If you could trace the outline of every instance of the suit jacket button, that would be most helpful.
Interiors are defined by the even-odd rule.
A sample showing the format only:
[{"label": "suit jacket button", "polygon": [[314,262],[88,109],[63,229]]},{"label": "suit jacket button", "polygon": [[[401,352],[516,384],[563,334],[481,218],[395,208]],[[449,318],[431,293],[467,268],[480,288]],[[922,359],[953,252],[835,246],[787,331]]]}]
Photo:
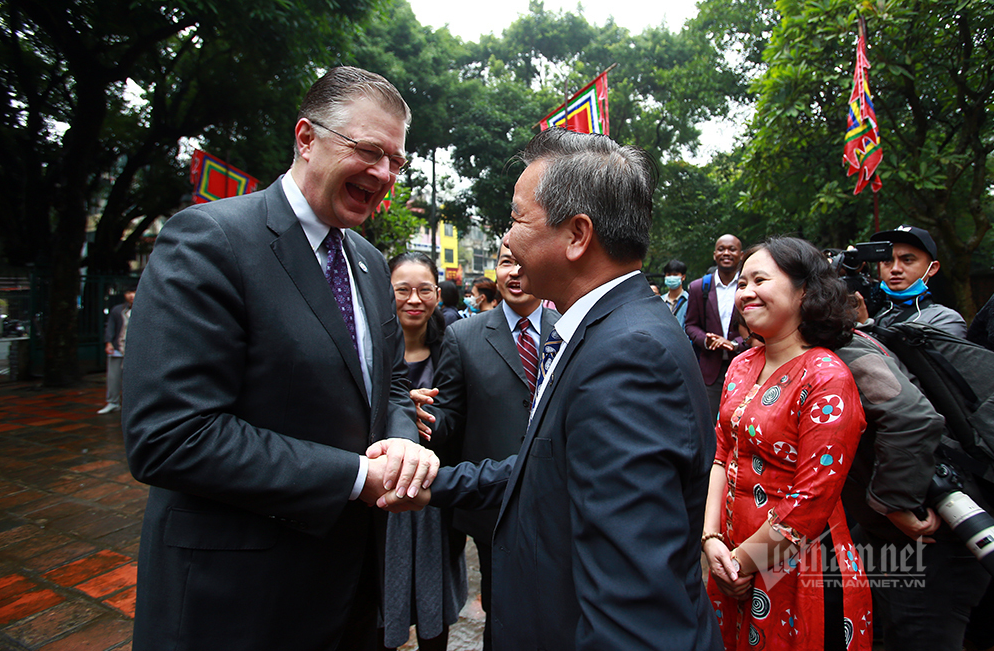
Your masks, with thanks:
[{"label": "suit jacket button", "polygon": [[522,401],[522,405],[527,409],[530,408],[530,401],[529,401],[526,399]]}]

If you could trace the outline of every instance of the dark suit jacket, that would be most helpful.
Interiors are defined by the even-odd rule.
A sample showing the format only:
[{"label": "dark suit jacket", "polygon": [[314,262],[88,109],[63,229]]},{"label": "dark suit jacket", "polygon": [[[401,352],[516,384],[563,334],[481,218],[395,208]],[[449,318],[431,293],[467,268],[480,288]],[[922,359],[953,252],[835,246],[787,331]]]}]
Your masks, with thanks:
[{"label": "dark suit jacket", "polygon": [[664,302],[653,294],[643,276],[628,279],[603,297],[586,315],[561,357],[534,414],[519,454],[502,462],[465,463],[442,471],[432,487],[432,504],[485,507],[503,499],[494,537],[492,614],[494,651],[577,650],[721,649],[715,614],[703,588],[700,563],[700,541],[709,475],[716,445],[703,383],[691,346]]},{"label": "dark suit jacket", "polygon": [[[712,279],[711,289],[708,293],[706,308],[702,310],[703,306],[702,289],[703,277],[690,283],[688,306],[685,321],[685,330],[698,350],[700,368],[706,385],[713,385],[719,378],[723,354],[721,350],[715,351],[706,349],[705,341],[707,332],[722,333],[722,326],[718,308],[716,285],[716,278]],[[723,335],[726,339],[738,343],[741,348],[731,355],[741,353],[743,340],[737,329],[737,310],[733,310],[733,315],[727,332]]]},{"label": "dark suit jacket", "polygon": [[[530,403],[528,385],[512,331],[508,327],[503,308],[499,307],[467,319],[461,319],[447,328],[435,377],[435,385],[439,390],[434,406],[428,408],[436,417],[432,442],[443,441],[458,452],[457,461],[481,461],[485,459],[504,459],[518,451],[526,433]],[[495,508],[480,511],[457,509],[454,514],[454,527],[478,540],[490,542],[499,510]],[[539,348],[548,337],[559,315],[555,310],[543,308]]]},{"label": "dark suit jacket", "polygon": [[123,311],[126,309],[126,303],[120,303],[112,307],[108,315],[105,326],[105,343],[112,343],[115,350],[120,350],[117,340],[124,325]]},{"label": "dark suit jacket", "polygon": [[345,247],[366,312],[373,355],[371,401],[367,397],[358,357],[321,268],[277,181],[263,192],[188,208],[169,219],[159,236],[141,285],[129,329],[123,424],[129,463],[135,478],[151,485],[142,533],[134,649],[278,649],[335,649],[367,554],[375,551],[370,526],[373,509],[348,499],[357,475],[359,456],[372,441],[388,437],[417,438],[406,382],[403,343],[384,257],[354,232],[347,232]]}]

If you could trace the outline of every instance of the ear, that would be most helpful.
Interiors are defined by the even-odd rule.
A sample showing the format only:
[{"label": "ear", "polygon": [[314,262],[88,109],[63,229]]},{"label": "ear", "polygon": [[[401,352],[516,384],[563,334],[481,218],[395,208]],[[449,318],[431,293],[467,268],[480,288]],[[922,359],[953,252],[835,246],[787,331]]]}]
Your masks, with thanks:
[{"label": "ear", "polygon": [[940,264],[938,260],[933,260],[928,270],[925,275],[925,279],[926,281],[930,279],[938,272],[940,268]]},{"label": "ear", "polygon": [[307,119],[301,118],[297,123],[295,127],[295,139],[297,148],[302,158],[308,161],[317,138],[313,127]]},{"label": "ear", "polygon": [[592,222],[588,215],[580,213],[569,219],[561,228],[565,228],[568,236],[568,242],[565,254],[567,258],[570,262],[576,262],[585,254],[593,241],[594,235],[594,230]]}]

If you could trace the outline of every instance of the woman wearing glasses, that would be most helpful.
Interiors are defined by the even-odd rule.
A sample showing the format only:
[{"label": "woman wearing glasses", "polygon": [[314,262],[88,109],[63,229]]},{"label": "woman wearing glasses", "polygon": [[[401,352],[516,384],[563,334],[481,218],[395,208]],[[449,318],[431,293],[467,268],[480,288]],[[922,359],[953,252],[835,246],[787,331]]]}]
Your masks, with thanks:
[{"label": "woman wearing glasses", "polygon": [[[388,516],[384,598],[384,647],[392,650],[408,642],[411,624],[416,624],[419,648],[426,651],[446,649],[448,626],[456,621],[467,596],[466,570],[463,552],[465,536],[451,528],[451,512],[427,506],[423,511],[392,514]],[[430,258],[422,253],[408,252],[392,258],[389,263],[396,301],[397,316],[405,335],[405,359],[408,365],[411,388],[429,388],[433,386],[433,375],[438,359],[445,323],[438,306],[437,268]],[[456,460],[444,450],[435,449],[444,464],[449,465]]]}]

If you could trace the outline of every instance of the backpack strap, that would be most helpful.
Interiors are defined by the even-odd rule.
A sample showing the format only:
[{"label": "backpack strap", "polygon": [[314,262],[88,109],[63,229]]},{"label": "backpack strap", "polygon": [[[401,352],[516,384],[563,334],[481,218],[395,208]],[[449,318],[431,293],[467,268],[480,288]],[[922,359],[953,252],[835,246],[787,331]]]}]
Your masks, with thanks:
[{"label": "backpack strap", "polygon": [[707,309],[708,295],[711,289],[711,285],[713,284],[713,275],[717,271],[706,273],[702,278],[701,307],[701,319],[703,324],[707,324]]}]

